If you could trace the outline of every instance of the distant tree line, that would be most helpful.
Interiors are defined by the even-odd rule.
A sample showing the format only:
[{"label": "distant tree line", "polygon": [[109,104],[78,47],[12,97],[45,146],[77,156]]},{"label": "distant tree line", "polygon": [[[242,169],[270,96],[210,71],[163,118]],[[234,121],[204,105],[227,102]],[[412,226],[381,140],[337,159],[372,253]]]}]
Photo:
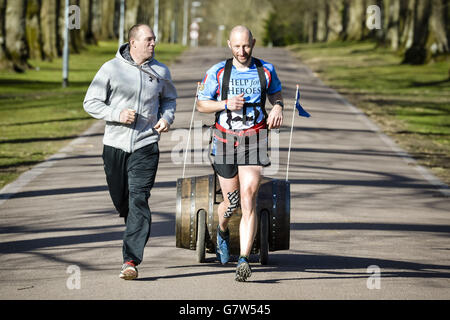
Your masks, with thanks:
[{"label": "distant tree line", "polygon": [[[375,40],[379,45],[389,47],[403,55],[403,62],[411,64],[422,64],[428,62],[432,57],[449,54],[450,30],[450,0],[318,0],[314,1],[304,0],[268,0],[274,8],[265,22],[264,44],[269,45],[282,46],[300,42],[313,43],[317,42],[348,41],[359,41],[369,39]],[[380,9],[381,29],[369,29],[366,25],[368,5],[377,5]]]},{"label": "distant tree line", "polygon": [[[63,45],[64,16],[65,0],[0,0],[0,69],[12,69],[20,72],[30,68],[29,59],[51,60],[62,55]],[[80,52],[88,44],[96,44],[98,40],[118,39],[119,28],[120,0],[70,0],[70,5],[78,5],[81,11],[81,29],[70,30],[70,46],[71,52]],[[159,40],[165,42],[179,42],[182,33],[183,7],[183,0],[159,0]],[[126,31],[133,25],[137,23],[148,23],[153,25],[154,5],[154,0],[125,0],[125,41],[127,41]]]},{"label": "distant tree line", "polygon": [[[216,46],[219,42],[222,46],[226,45],[226,41],[232,28],[237,25],[244,25],[248,27],[257,41],[257,45],[263,45],[262,41],[265,30],[264,22],[267,18],[272,9],[272,7],[269,0],[203,0],[202,5],[198,11],[198,15],[202,17],[202,21],[200,24],[200,44]],[[222,25],[224,29],[221,32],[218,27]]]},{"label": "distant tree line", "polygon": [[[317,42],[374,40],[381,46],[387,46],[403,55],[405,63],[419,64],[427,62],[433,57],[449,53],[450,17],[449,0],[267,0],[186,0],[189,7],[188,24],[200,17],[200,45],[225,45],[230,29],[237,24],[244,24],[251,28],[259,44],[282,46],[300,42],[312,43]],[[65,0],[0,0],[0,69],[12,69],[20,72],[30,68],[29,59],[51,60],[62,55]],[[70,52],[79,53],[88,44],[96,44],[99,40],[118,39],[120,0],[70,0],[70,5],[78,5],[81,11],[81,28],[70,31]],[[159,0],[159,42],[182,43],[184,17],[184,0]],[[154,20],[154,0],[125,0],[125,33],[134,23],[149,23],[152,27]],[[366,27],[367,9],[368,5],[377,5],[381,10],[381,29],[370,29]],[[195,1],[199,5],[194,11],[192,5]]]}]

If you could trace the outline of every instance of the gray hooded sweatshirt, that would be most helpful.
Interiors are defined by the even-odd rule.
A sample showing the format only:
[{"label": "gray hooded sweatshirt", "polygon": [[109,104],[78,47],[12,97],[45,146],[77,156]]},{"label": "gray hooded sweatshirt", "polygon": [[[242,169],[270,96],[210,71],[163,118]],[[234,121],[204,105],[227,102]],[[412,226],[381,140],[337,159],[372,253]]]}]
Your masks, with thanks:
[{"label": "gray hooded sweatshirt", "polygon": [[[114,59],[107,61],[98,71],[88,89],[83,104],[84,108],[93,118],[106,120],[105,132],[103,142],[106,145],[114,147],[130,153],[149,144],[159,141],[160,136],[157,131],[153,128],[161,117],[171,124],[173,123],[177,96],[176,90],[172,82],[169,70],[165,65],[152,58],[139,66],[133,60],[129,52],[129,46],[127,42],[119,48]],[[133,109],[137,112],[134,124],[123,124],[119,122],[120,112],[125,109]]]}]

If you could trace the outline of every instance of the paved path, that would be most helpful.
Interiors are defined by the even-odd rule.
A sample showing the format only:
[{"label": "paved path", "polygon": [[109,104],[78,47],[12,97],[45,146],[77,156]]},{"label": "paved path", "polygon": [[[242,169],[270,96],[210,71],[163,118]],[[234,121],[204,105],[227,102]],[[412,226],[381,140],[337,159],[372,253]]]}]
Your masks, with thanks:
[{"label": "paved path", "polygon": [[[436,186],[436,180],[404,154],[363,115],[333,91],[325,86],[303,65],[282,49],[256,49],[256,55],[274,63],[283,84],[287,107],[285,125],[281,130],[279,170],[272,177],[284,177],[295,84],[301,84],[303,105],[314,116],[309,119],[296,117],[290,172],[291,190],[291,250],[270,253],[270,265],[253,264],[254,273],[247,283],[235,283],[234,278],[235,262],[223,267],[212,261],[214,255],[208,255],[206,264],[196,264],[195,251],[175,248],[175,218],[176,180],[182,174],[182,164],[173,164],[174,153],[189,125],[196,84],[210,65],[226,57],[225,49],[201,48],[185,53],[171,69],[179,95],[177,117],[171,132],[164,135],[160,144],[161,160],[156,182],[150,201],[153,214],[152,235],[146,250],[138,281],[121,281],[118,277],[121,264],[121,239],[124,227],[123,222],[114,211],[107,191],[101,157],[103,123],[99,122],[77,140],[3,190],[0,199],[0,299],[342,299],[450,299],[450,287],[450,201]],[[187,177],[211,173],[208,163],[187,166]],[[81,289],[69,289],[71,273],[73,264],[80,269]],[[367,271],[369,266],[378,266],[381,273],[379,289],[369,289],[367,284],[378,284]],[[205,124],[211,123],[213,117],[196,114],[195,119]]]}]

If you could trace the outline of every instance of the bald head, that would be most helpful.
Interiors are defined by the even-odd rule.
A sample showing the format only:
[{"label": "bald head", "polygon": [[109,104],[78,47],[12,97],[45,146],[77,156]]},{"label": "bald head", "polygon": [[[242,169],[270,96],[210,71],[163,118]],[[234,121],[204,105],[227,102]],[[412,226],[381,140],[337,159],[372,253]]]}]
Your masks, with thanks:
[{"label": "bald head", "polygon": [[253,40],[253,36],[250,30],[246,27],[242,25],[238,25],[238,26],[233,27],[230,33],[229,39],[232,40],[232,38],[239,37],[246,37],[251,43]]},{"label": "bald head", "polygon": [[251,62],[252,51],[255,44],[255,40],[252,35],[251,31],[246,27],[241,25],[238,25],[233,28],[230,33],[230,36],[228,41],[228,45],[232,52],[234,58],[232,63],[236,66],[241,67],[248,67]]}]

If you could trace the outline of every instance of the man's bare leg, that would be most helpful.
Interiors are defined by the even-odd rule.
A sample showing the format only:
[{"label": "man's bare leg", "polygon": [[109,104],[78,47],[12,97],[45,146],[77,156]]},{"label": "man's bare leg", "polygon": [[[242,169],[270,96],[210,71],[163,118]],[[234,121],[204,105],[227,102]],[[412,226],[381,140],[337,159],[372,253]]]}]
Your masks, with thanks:
[{"label": "man's bare leg", "polygon": [[252,273],[248,259],[252,248],[258,225],[256,209],[256,199],[261,179],[261,175],[262,167],[258,166],[241,166],[238,173],[239,177],[241,194],[241,204],[242,218],[241,218],[239,231],[240,235],[240,255],[236,271],[235,280],[240,282],[245,281],[250,277]]},{"label": "man's bare leg", "polygon": [[239,178],[237,174],[235,177],[229,179],[218,176],[223,196],[224,201],[220,203],[218,208],[219,226],[222,231],[226,231],[228,225],[229,219],[224,217],[225,214],[230,206],[230,202],[228,198],[228,193],[232,193],[239,189]]},{"label": "man's bare leg", "polygon": [[228,225],[229,219],[234,212],[237,208],[239,204],[239,185],[238,174],[235,177],[228,179],[219,176],[219,180],[221,187],[224,199],[224,201],[220,203],[218,210],[219,223],[219,227],[217,231],[217,240],[216,255],[222,264],[226,264],[230,258],[230,249]]},{"label": "man's bare leg", "polygon": [[257,229],[258,221],[256,210],[256,199],[261,179],[262,167],[260,166],[240,166],[238,175],[239,175],[241,199],[241,206],[242,216],[240,224],[240,256],[249,256],[252,248]]}]

